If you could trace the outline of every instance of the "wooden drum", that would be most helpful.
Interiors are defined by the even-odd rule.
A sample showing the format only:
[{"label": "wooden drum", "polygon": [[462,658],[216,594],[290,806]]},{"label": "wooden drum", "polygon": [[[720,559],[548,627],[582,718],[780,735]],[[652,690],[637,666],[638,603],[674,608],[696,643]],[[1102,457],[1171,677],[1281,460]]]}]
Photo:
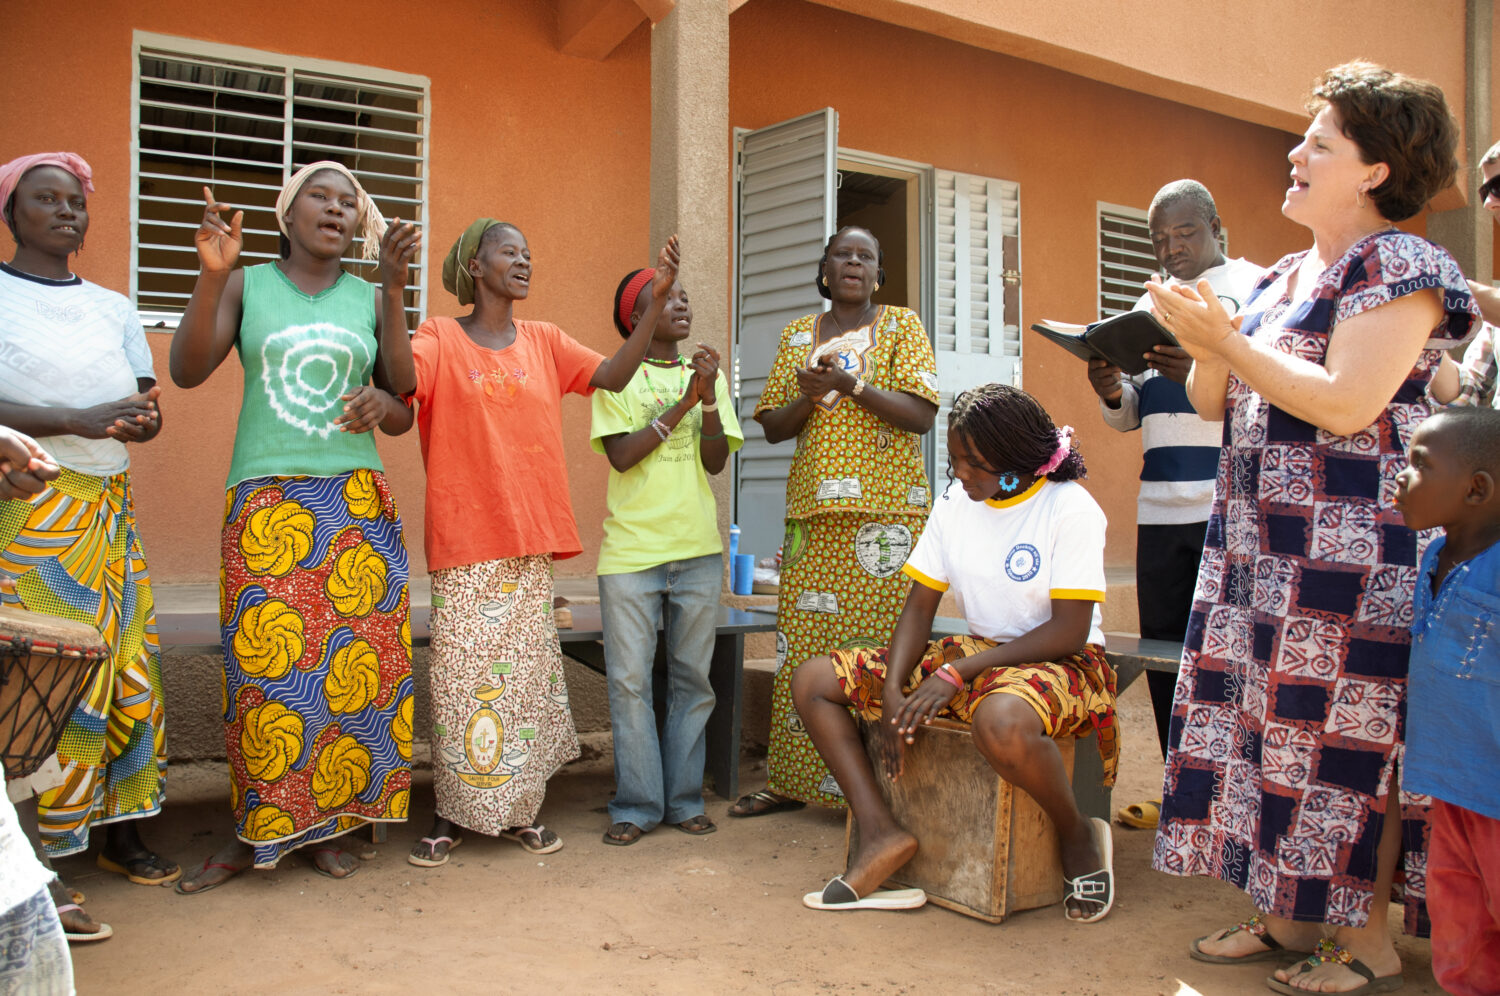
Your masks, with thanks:
[{"label": "wooden drum", "polygon": [[55,752],[65,726],[85,690],[108,660],[108,651],[97,629],[92,625],[10,606],[0,606],[0,755],[8,780],[31,775]]}]

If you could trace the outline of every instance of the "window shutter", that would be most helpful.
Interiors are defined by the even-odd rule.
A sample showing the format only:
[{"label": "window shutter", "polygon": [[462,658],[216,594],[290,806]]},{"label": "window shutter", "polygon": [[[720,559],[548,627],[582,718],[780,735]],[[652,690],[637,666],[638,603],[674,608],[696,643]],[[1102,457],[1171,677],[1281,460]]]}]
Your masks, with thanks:
[{"label": "window shutter", "polygon": [[765,556],[775,552],[783,541],[786,483],[796,445],[791,440],[772,447],[751,415],[764,388],[783,328],[792,320],[828,307],[814,285],[817,264],[835,220],[837,113],[828,108],[739,136],[736,227],[737,277],[735,298],[737,407],[745,442],[736,455],[736,520],[741,528],[740,551]]},{"label": "window shutter", "polygon": [[956,396],[971,387],[996,381],[1020,386],[1022,345],[1020,319],[1020,211],[1018,183],[939,170],[935,174],[936,326],[934,330],[940,401],[934,436],[933,490],[940,492],[945,482],[947,415]]},{"label": "window shutter", "polygon": [[[309,162],[330,158],[352,169],[385,216],[425,223],[427,84],[368,78],[352,66],[348,75],[319,64],[309,67],[263,53],[246,52],[244,59],[227,56],[216,45],[208,55],[142,44],[138,56],[135,253],[133,280],[134,300],[147,325],[173,327],[190,297],[198,269],[192,234],[203,218],[202,186],[209,185],[217,199],[245,211],[242,266],[279,259],[279,234],[273,206],[278,192],[294,172]],[[406,294],[407,314],[414,325],[422,319],[426,246],[412,267]],[[378,267],[363,259],[358,239],[344,262],[357,276],[378,282]]]}]

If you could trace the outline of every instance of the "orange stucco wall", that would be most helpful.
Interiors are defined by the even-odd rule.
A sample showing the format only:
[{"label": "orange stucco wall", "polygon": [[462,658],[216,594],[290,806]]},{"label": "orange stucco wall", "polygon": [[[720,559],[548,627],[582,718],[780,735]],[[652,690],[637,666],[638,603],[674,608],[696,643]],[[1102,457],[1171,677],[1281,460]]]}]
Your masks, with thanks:
[{"label": "orange stucco wall", "polygon": [[831,7],[912,27],[1158,96],[1167,97],[1280,128],[1297,126],[1308,82],[1325,68],[1355,58],[1366,58],[1438,83],[1460,111],[1464,102],[1465,0],[1385,0],[1374,17],[1359,17],[1352,5],[1330,2],[1308,4],[1299,0],[1261,0],[1255,3],[1225,3],[1220,0],[1180,0],[1169,5],[1152,0],[1125,0],[1104,6],[1090,0],[872,0],[816,0]]},{"label": "orange stucco wall", "polygon": [[[1087,322],[1097,317],[1097,204],[1101,201],[1144,209],[1161,184],[1180,177],[1198,178],[1214,193],[1235,254],[1266,265],[1310,242],[1304,231],[1279,215],[1293,135],[953,42],[796,0],[753,0],[731,16],[731,124],[757,128],[828,105],[839,111],[839,146],[1017,182],[1021,192],[1022,326],[1045,317]],[[1109,516],[1108,563],[1133,564],[1136,482],[1140,465],[1138,434],[1119,434],[1103,423],[1080,361],[1025,332],[1024,384],[1059,422],[1077,426],[1091,473],[1087,485]]]},{"label": "orange stucco wall", "polygon": [[[429,77],[431,102],[428,252],[430,314],[458,314],[457,300],[442,290],[439,277],[442,257],[464,226],[476,216],[492,215],[517,223],[528,235],[536,264],[535,290],[518,314],[553,321],[593,348],[611,352],[620,341],[607,316],[618,275],[644,263],[649,215],[649,37],[643,25],[604,62],[567,57],[557,49],[554,8],[544,0],[453,0],[421,7],[375,1],[346,16],[301,3],[159,1],[151,4],[63,1],[44,5],[7,4],[4,29],[10,39],[68,39],[65,45],[48,45],[44,70],[6,72],[0,79],[0,160],[41,149],[72,148],[92,162],[97,184],[86,248],[75,266],[84,277],[123,292],[128,284],[132,30],[137,29],[291,55],[340,61]],[[219,519],[242,374],[232,359],[203,387],[186,393],[171,386],[166,369],[167,334],[149,335],[164,390],[162,435],[132,455],[140,523],[153,576],[168,582],[208,581],[217,577]],[[586,553],[558,571],[589,572],[599,542],[606,463],[587,449],[588,402],[572,397],[563,403],[571,488]],[[423,475],[415,433],[379,443],[406,525],[414,575],[426,570],[421,550]],[[9,235],[0,235],[0,251],[9,259]],[[563,482],[541,481],[527,487],[561,487]]]}]

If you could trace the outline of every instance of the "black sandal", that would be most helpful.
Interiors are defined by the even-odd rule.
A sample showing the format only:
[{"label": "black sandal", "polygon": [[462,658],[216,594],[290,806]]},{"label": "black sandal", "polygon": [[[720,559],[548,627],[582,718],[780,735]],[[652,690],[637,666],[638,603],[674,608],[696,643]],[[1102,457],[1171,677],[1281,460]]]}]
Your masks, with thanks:
[{"label": "black sandal", "polygon": [[627,822],[619,822],[611,825],[602,838],[605,844],[615,846],[628,846],[635,843],[644,835],[645,831],[637,825]]},{"label": "black sandal", "polygon": [[789,812],[803,809],[807,803],[794,799],[783,797],[771,792],[767,788],[742,797],[727,811],[730,817],[739,818],[748,818],[782,812]]}]

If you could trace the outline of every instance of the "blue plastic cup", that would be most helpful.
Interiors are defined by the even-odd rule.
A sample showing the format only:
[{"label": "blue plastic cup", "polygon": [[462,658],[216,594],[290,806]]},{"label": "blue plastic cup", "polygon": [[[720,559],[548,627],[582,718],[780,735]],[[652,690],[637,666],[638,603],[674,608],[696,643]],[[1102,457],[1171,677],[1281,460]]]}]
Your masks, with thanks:
[{"label": "blue plastic cup", "polygon": [[748,595],[752,593],[754,572],[754,556],[750,554],[740,554],[736,553],[732,557],[731,587],[733,592],[738,595]]}]

